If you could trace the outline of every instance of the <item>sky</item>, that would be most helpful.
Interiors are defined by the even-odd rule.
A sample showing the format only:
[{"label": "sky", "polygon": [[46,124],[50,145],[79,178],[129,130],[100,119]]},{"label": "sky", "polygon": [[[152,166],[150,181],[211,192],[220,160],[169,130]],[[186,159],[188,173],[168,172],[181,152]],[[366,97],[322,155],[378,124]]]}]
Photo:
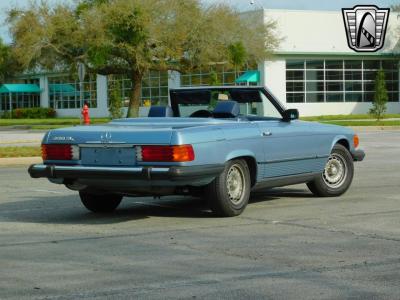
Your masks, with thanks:
[{"label": "sky", "polygon": [[[341,8],[348,8],[360,4],[368,5],[373,4],[383,8],[396,4],[400,4],[400,0],[343,0],[253,0],[254,4],[250,4],[251,0],[201,0],[206,3],[214,3],[223,2],[231,5],[242,11],[264,8],[279,9],[321,10],[340,11]],[[5,22],[5,12],[13,6],[23,6],[30,2],[30,0],[0,0],[0,12],[4,12],[0,16],[1,23],[0,24],[0,37],[6,42],[10,42],[10,38],[8,34],[7,25]],[[51,2],[62,2],[63,0],[48,0]],[[66,2],[70,2],[73,0],[64,0]]]}]

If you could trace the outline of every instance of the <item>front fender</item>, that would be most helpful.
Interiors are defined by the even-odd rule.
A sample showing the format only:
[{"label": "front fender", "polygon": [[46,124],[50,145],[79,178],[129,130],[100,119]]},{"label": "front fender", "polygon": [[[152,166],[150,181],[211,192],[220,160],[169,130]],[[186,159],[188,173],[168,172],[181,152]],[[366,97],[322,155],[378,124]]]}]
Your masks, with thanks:
[{"label": "front fender", "polygon": [[332,141],[331,147],[330,150],[331,152],[333,148],[340,140],[346,140],[349,146],[349,150],[350,152],[354,150],[354,147],[352,141],[348,136],[344,135],[337,135]]}]

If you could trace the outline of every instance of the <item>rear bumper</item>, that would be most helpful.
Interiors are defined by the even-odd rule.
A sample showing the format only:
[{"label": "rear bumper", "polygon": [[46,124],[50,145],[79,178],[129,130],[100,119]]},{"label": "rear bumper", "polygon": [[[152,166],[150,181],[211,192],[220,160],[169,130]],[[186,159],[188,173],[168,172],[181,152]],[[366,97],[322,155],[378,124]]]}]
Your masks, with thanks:
[{"label": "rear bumper", "polygon": [[355,150],[351,153],[354,161],[363,161],[365,157],[365,152],[362,150]]},{"label": "rear bumper", "polygon": [[103,179],[108,180],[112,179],[131,180],[157,180],[180,181],[185,181],[218,176],[224,169],[224,164],[217,164],[197,166],[154,167],[99,167],[77,166],[66,166],[52,165],[36,164],[29,167],[28,172],[32,178],[66,179],[70,179],[74,180],[79,179]]}]

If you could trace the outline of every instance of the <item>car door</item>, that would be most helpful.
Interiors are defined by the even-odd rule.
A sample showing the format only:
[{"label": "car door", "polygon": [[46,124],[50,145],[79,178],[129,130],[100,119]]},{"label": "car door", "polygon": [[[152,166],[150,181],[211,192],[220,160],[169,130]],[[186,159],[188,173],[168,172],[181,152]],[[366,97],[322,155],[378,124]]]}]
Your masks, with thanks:
[{"label": "car door", "polygon": [[318,150],[324,139],[322,135],[315,134],[308,128],[307,123],[297,120],[287,121],[283,121],[281,113],[264,94],[263,100],[265,120],[256,121],[259,127],[261,134],[260,140],[264,151],[264,160],[261,164],[261,170],[263,170],[263,178],[267,178],[294,175],[320,171],[324,164],[325,160],[320,157]]}]

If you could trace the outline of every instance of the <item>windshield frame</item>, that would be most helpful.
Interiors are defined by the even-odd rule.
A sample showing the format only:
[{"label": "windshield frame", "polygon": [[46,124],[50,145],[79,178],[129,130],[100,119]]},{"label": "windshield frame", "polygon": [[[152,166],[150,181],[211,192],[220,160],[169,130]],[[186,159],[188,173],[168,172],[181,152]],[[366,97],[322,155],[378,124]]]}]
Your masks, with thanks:
[{"label": "windshield frame", "polygon": [[[179,104],[183,104],[179,100],[178,94],[181,93],[196,92],[203,93],[222,92],[220,93],[233,91],[237,93],[239,89],[240,90],[253,91],[258,91],[264,94],[266,97],[279,112],[283,118],[283,112],[285,111],[285,107],[274,97],[270,91],[264,87],[255,87],[241,86],[223,87],[219,87],[207,86],[205,87],[198,87],[186,88],[170,89],[170,103],[173,111],[174,117],[180,117]],[[250,102],[241,102],[244,103],[253,103],[249,101]],[[204,104],[203,102],[198,104]]]}]

